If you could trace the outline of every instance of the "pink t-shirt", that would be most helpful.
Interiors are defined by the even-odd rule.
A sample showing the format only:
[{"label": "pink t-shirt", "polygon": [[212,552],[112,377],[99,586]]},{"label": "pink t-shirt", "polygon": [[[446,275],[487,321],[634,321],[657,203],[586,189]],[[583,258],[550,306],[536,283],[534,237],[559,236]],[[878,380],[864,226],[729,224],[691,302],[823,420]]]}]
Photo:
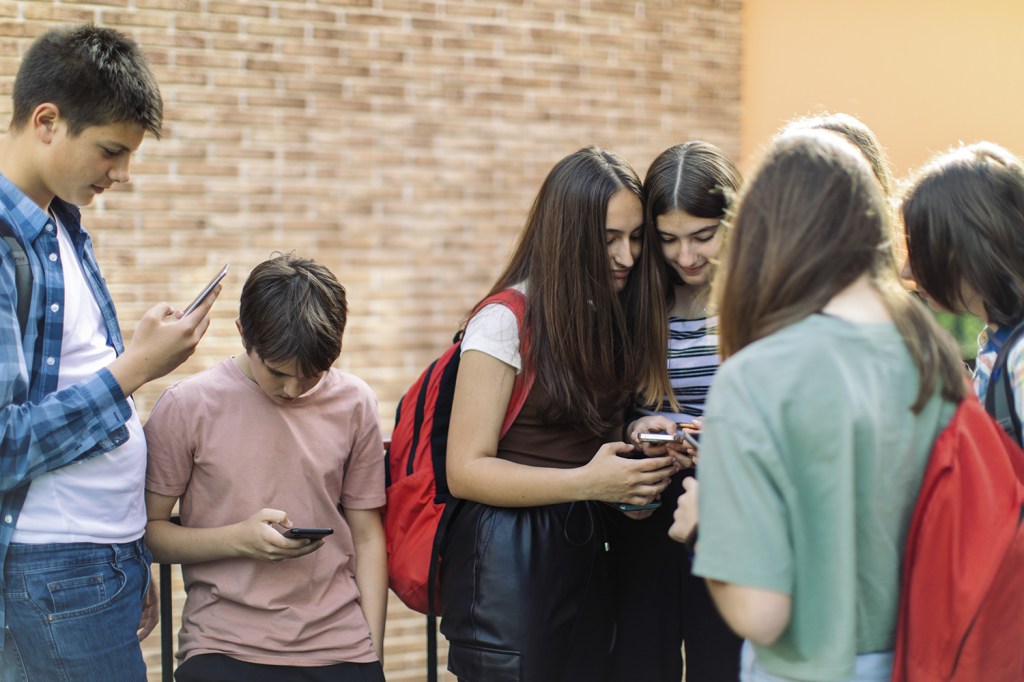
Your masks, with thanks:
[{"label": "pink t-shirt", "polygon": [[147,491],[178,498],[183,526],[216,527],[240,522],[264,507],[284,510],[294,526],[334,528],[323,547],[310,555],[277,563],[238,558],[182,566],[187,597],[182,616],[178,656],[182,661],[195,654],[222,653],[247,662],[273,665],[312,666],[375,661],[369,629],[359,605],[353,570],[353,538],[339,507],[370,510],[385,505],[383,448],[376,398],[365,381],[332,368],[312,390],[287,405],[276,404],[229,360],[171,386],[159,398],[145,427],[148,447]]}]

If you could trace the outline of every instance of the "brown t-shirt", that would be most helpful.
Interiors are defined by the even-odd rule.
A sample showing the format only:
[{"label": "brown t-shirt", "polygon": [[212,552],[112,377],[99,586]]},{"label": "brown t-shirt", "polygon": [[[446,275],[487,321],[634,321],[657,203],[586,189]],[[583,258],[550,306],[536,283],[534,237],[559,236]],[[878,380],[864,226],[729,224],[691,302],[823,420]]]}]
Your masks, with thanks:
[{"label": "brown t-shirt", "polygon": [[[602,437],[593,435],[587,431],[560,425],[545,424],[541,418],[546,412],[546,404],[536,383],[519,415],[504,438],[499,442],[497,457],[526,465],[556,468],[572,468],[585,465],[605,442],[619,439],[618,426],[622,424],[624,405],[610,402],[602,406],[601,413],[612,425],[612,433]],[[461,352],[472,350],[485,353],[519,370],[522,364],[519,348],[519,332],[515,315],[502,304],[490,304],[482,309],[469,321],[462,342]]]},{"label": "brown t-shirt", "polygon": [[[499,441],[497,457],[526,465],[556,468],[572,468],[586,465],[601,446],[610,440],[618,440],[618,436],[595,436],[588,431],[557,425],[544,424],[540,417],[547,411],[539,391],[535,384],[520,413],[504,438]],[[609,416],[609,421],[614,425],[622,424],[623,408],[618,405],[606,406],[602,413]]]},{"label": "brown t-shirt", "polygon": [[375,509],[385,505],[383,448],[375,396],[363,380],[332,368],[314,389],[286,405],[276,404],[229,360],[168,388],[157,402],[145,427],[148,444],[147,491],[180,499],[180,516],[184,526],[215,527],[241,522],[263,507],[285,510],[294,526],[331,527],[335,532],[316,553],[278,563],[236,558],[182,566],[187,599],[183,610],[178,655],[182,661],[195,654],[219,653],[250,662],[269,665],[320,666],[343,662],[370,662],[376,660],[353,574],[353,542],[351,532],[338,508]]}]

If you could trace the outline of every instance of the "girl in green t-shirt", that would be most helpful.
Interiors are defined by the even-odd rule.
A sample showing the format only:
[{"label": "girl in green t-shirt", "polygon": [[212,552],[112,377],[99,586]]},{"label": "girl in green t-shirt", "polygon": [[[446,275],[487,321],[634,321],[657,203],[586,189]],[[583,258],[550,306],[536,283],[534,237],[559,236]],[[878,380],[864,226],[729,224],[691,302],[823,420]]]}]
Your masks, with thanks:
[{"label": "girl in green t-shirt", "polygon": [[[777,136],[741,197],[715,288],[723,363],[712,386],[705,418],[698,473],[700,530],[693,573],[707,578],[713,599],[728,624],[746,641],[740,675],[743,680],[886,680],[891,664],[902,543],[931,444],[967,391],[957,348],[932,315],[901,286],[897,277],[888,203],[865,157],[844,138],[828,130],[792,130]],[[672,535],[685,538],[695,522],[695,491],[681,496]]]}]

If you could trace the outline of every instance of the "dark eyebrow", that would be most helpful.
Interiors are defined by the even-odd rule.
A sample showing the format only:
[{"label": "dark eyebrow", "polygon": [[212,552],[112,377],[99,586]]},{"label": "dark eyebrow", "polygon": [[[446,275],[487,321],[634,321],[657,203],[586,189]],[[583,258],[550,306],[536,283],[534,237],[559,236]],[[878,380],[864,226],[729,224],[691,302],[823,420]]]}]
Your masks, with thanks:
[{"label": "dark eyebrow", "polygon": [[719,228],[721,225],[721,220],[715,221],[715,223],[708,225],[702,227],[693,233],[692,234],[694,235],[706,232],[710,230]]}]

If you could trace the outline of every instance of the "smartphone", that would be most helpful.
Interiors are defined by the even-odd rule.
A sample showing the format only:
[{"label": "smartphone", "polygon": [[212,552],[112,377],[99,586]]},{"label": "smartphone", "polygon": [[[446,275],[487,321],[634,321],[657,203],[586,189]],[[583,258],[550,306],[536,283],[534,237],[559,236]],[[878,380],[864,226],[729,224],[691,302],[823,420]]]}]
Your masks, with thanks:
[{"label": "smartphone", "polygon": [[661,500],[656,501],[645,505],[638,505],[622,503],[612,503],[612,506],[621,511],[633,511],[655,509],[661,506]]},{"label": "smartphone", "polygon": [[319,539],[334,533],[333,528],[290,528],[282,533],[287,537],[297,539],[310,539],[312,540]]},{"label": "smartphone", "polygon": [[657,433],[641,433],[638,437],[640,442],[660,443],[677,442],[680,440],[677,434]]},{"label": "smartphone", "polygon": [[204,288],[194,300],[184,309],[183,314],[187,315],[200,305],[203,300],[210,294],[215,287],[226,275],[230,266],[226,263],[221,270],[214,277]]},{"label": "smartphone", "polygon": [[699,439],[700,433],[689,433],[685,431],[681,433],[682,438],[691,445],[696,448],[700,447],[699,443]]}]

